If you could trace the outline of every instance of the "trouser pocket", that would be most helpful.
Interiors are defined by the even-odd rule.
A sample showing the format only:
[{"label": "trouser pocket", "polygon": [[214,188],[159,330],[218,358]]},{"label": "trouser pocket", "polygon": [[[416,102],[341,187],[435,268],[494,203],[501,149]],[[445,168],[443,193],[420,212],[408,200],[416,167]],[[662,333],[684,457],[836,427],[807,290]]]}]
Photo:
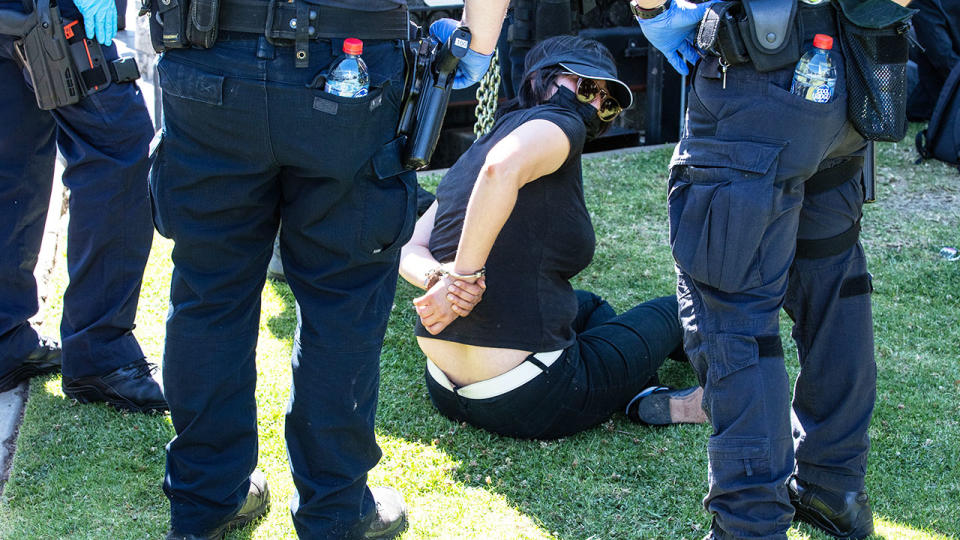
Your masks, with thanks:
[{"label": "trouser pocket", "polygon": [[775,164],[783,145],[775,143],[688,138],[679,143],[672,163],[669,194],[670,241],[674,257],[679,267],[697,281],[727,292],[736,292],[759,286],[762,282],[759,254],[762,239],[773,213]]}]

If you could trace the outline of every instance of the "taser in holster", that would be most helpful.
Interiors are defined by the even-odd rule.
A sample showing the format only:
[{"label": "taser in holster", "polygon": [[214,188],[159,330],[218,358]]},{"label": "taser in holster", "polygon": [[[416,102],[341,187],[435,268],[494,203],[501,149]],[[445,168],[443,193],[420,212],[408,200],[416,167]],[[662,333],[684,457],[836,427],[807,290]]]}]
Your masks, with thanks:
[{"label": "taser in holster", "polygon": [[432,36],[427,36],[410,44],[414,55],[412,83],[405,101],[398,130],[399,135],[406,137],[403,154],[404,165],[413,169],[420,169],[428,165],[436,147],[452,89],[453,79],[460,60],[467,52],[471,39],[469,28],[461,26],[452,33],[445,44],[441,44]]},{"label": "taser in holster", "polygon": [[114,82],[129,82],[139,78],[139,71],[133,57],[123,57],[110,62],[106,62],[100,44],[94,40],[87,39],[82,20],[62,20],[58,7],[49,0],[35,0],[31,14],[8,10],[0,10],[0,33],[20,37],[14,43],[17,58],[25,67],[31,79],[39,108],[49,110],[78,103],[85,96],[101,91]]}]

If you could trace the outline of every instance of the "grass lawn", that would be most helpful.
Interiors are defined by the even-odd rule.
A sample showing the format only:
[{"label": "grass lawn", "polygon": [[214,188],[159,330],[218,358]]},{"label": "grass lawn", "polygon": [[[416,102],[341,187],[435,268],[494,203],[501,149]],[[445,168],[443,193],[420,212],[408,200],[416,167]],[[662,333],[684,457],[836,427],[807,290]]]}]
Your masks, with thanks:
[{"label": "grass lawn", "polygon": [[[699,502],[706,490],[708,425],[656,429],[632,424],[619,414],[602,426],[557,442],[516,441],[450,422],[432,410],[423,380],[423,359],[412,335],[414,289],[401,280],[382,355],[382,379],[376,432],[385,456],[370,475],[370,484],[390,484],[403,491],[410,509],[410,527],[403,538],[670,538],[701,538],[711,521]],[[873,445],[867,478],[880,538],[960,539],[960,263],[939,258],[939,247],[960,244],[960,174],[941,163],[913,164],[912,136],[916,125],[903,143],[878,145],[879,202],[866,207],[862,237],[875,279],[874,308],[879,373],[877,406],[870,432]],[[100,538],[105,539],[162,539],[167,527],[167,502],[159,487],[164,471],[164,446],[174,434],[169,417],[119,413],[102,405],[78,405],[64,398],[57,375],[33,381],[11,476],[0,501],[0,539]],[[584,159],[584,182],[598,237],[597,256],[575,284],[602,294],[621,311],[654,296],[673,293],[674,277],[666,224],[666,169],[671,149]],[[289,359],[295,324],[293,297],[286,285],[269,283],[264,290],[258,356],[259,464],[269,478],[273,504],[267,519],[230,538],[295,538],[287,507],[292,491],[282,435],[289,380]],[[161,359],[170,270],[170,242],[157,236],[145,278],[135,332],[151,360]],[[660,375],[664,382],[677,386],[695,383],[688,367],[669,361]],[[53,300],[44,312],[45,333],[58,335],[60,305]],[[785,314],[782,329],[791,377],[798,368]],[[791,538],[826,538],[804,525],[790,529]],[[65,260],[61,251],[54,290],[66,287]],[[431,189],[439,178],[424,181]]]}]

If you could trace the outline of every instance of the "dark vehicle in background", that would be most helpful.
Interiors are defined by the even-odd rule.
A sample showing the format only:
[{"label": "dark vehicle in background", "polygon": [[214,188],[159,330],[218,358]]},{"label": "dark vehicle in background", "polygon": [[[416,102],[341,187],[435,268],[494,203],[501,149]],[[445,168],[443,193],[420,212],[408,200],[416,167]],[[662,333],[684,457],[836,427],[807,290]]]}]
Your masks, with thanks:
[{"label": "dark vehicle in background", "polygon": [[[620,78],[630,86],[634,94],[634,106],[620,116],[605,135],[587,144],[586,152],[655,144],[678,140],[685,97],[682,78],[666,63],[661,54],[649,45],[631,14],[627,0],[513,0],[499,46],[499,55],[504,72],[509,66],[511,45],[531,45],[538,40],[560,33],[570,33],[602,42],[611,52],[617,62]],[[467,89],[454,91],[451,97],[441,136],[430,168],[448,168],[473,141],[477,102],[477,86]],[[425,29],[435,20],[446,17],[460,19],[463,0],[408,0],[411,19]],[[498,94],[501,100],[512,97],[512,89],[506,89],[502,83]],[[533,20],[532,28],[524,27],[524,18]]]}]

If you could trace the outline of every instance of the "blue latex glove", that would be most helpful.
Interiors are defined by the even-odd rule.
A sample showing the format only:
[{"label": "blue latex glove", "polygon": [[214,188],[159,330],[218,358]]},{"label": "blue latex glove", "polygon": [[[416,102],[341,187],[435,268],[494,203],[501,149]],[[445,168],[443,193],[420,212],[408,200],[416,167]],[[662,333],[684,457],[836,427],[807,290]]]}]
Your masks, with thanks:
[{"label": "blue latex glove", "polygon": [[87,39],[95,39],[102,44],[109,46],[116,33],[118,20],[117,10],[115,0],[74,0],[75,5],[83,16]]},{"label": "blue latex glove", "polygon": [[[470,87],[481,79],[489,69],[492,54],[486,55],[477,52],[469,48],[459,63],[454,77],[453,88],[458,89]],[[432,23],[428,32],[442,43],[446,43],[450,35],[460,26],[459,22],[449,18],[442,18]]]},{"label": "blue latex glove", "polygon": [[685,62],[696,63],[700,56],[694,44],[696,31],[708,6],[718,0],[713,0],[699,4],[695,4],[687,0],[667,0],[672,2],[666,11],[651,19],[636,18],[644,34],[648,41],[663,54],[676,71],[683,75],[687,75],[689,71]]}]

